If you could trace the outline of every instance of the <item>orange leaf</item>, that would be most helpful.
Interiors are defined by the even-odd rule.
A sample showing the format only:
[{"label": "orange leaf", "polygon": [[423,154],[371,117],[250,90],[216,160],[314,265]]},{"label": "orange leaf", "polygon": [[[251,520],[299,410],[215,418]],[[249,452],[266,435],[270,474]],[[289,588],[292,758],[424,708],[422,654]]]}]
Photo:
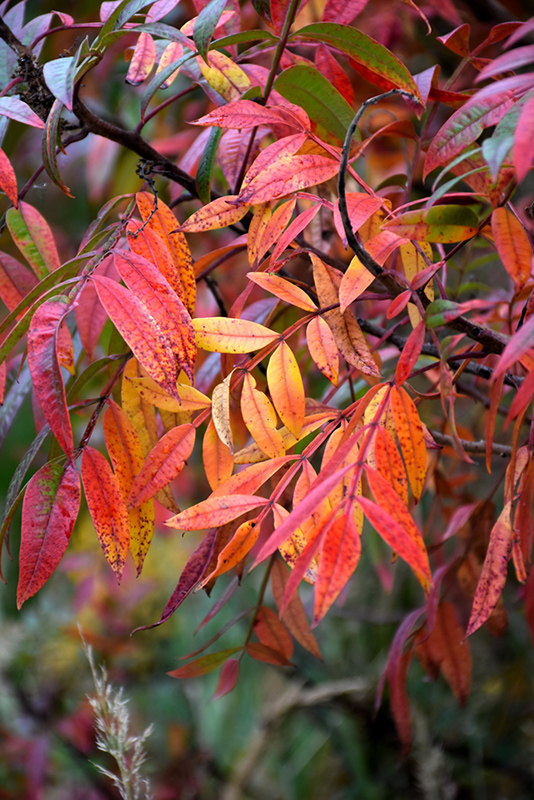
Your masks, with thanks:
[{"label": "orange leaf", "polygon": [[208,203],[190,216],[180,227],[180,231],[185,232],[200,232],[222,228],[240,221],[247,213],[251,204],[243,202],[235,195],[228,195],[216,199]]},{"label": "orange leaf", "polygon": [[139,378],[130,378],[129,381],[141,398],[152,405],[170,412],[177,413],[204,410],[210,407],[211,403],[210,399],[193,387],[186,384],[178,383],[175,388],[175,394],[172,396],[166,392],[150,377],[141,377]]},{"label": "orange leaf", "polygon": [[[178,223],[171,209],[158,197],[156,210],[154,210],[155,201],[153,196],[147,192],[140,192],[135,195],[139,211],[147,227],[156,233],[163,241],[173,256],[177,273],[177,278],[182,286],[182,291],[177,292],[190,314],[194,313],[196,294],[196,284],[191,255],[185,236],[177,230]],[[174,278],[170,283],[174,288],[175,284]]]},{"label": "orange leaf", "polygon": [[271,203],[265,203],[256,207],[249,227],[247,243],[248,260],[251,266],[259,262],[266,250],[262,252],[261,247],[265,232],[272,217]]},{"label": "orange leaf", "polygon": [[374,442],[374,454],[377,470],[387,482],[392,487],[403,502],[406,507],[408,503],[408,485],[406,473],[402,460],[395,443],[388,431],[379,425],[376,430]]},{"label": "orange leaf", "polygon": [[[350,364],[363,374],[371,376],[379,376],[379,371],[362,332],[354,316],[351,311],[347,311],[343,314],[336,307],[323,315],[332,332],[338,348],[346,360]],[[326,264],[311,252],[310,256],[313,264],[314,279],[321,306],[326,307],[339,304],[339,290],[342,278],[342,273]]]},{"label": "orange leaf", "polygon": [[276,428],[276,416],[273,406],[265,394],[255,389],[255,381],[248,372],[244,378],[241,397],[241,412],[246,426],[253,439],[263,452],[271,458],[282,457],[285,453],[284,443],[281,435]]},{"label": "orange leaf", "polygon": [[284,340],[271,356],[267,369],[267,380],[270,393],[277,412],[287,429],[297,437],[300,435],[305,415],[305,399],[303,382],[298,364],[293,353]]},{"label": "orange leaf", "polygon": [[[306,528],[303,522],[303,527],[299,527],[290,535],[288,539],[279,546],[279,552],[286,564],[292,569],[308,544],[310,538],[307,534],[308,530],[312,533],[313,529],[311,525]],[[315,584],[318,564],[317,558],[313,556],[310,561],[303,576],[304,580],[311,584]],[[273,506],[273,514],[275,529],[289,516],[289,511],[276,503]]]},{"label": "orange leaf", "polygon": [[361,262],[357,256],[354,256],[342,278],[339,288],[339,294],[340,310],[343,314],[350,304],[364,292],[374,280],[374,276]]},{"label": "orange leaf", "polygon": [[278,339],[279,335],[262,325],[248,320],[223,317],[211,317],[209,318],[197,318],[192,321],[196,336],[197,346],[201,349],[213,352],[226,353],[247,353],[259,350]]},{"label": "orange leaf", "polygon": [[328,325],[322,317],[317,316],[308,324],[306,332],[307,342],[311,357],[318,368],[330,382],[337,386],[339,374],[339,364],[338,349],[331,331]]},{"label": "orange leaf", "polygon": [[307,311],[313,312],[317,311],[317,307],[303,290],[289,281],[276,275],[260,272],[249,272],[247,278],[285,302]]},{"label": "orange leaf", "polygon": [[199,588],[203,587],[211,580],[215,577],[225,573],[238,564],[249,552],[256,542],[259,536],[261,525],[257,525],[257,519],[244,521],[238,528],[235,533],[219,554],[216,567],[211,573],[204,578]]},{"label": "orange leaf", "polygon": [[419,500],[423,489],[426,475],[427,465],[426,448],[424,440],[422,425],[415,405],[405,390],[401,387],[393,386],[391,390],[390,402],[396,430],[406,469],[411,489],[415,499]]},{"label": "orange leaf", "polygon": [[241,494],[253,494],[271,477],[283,466],[295,459],[295,456],[284,456],[284,457],[273,459],[262,463],[254,464],[233,475],[226,480],[213,491],[212,497],[224,495]]},{"label": "orange leaf", "polygon": [[[143,454],[138,436],[126,413],[113,400],[108,400],[109,407],[104,415],[103,428],[107,449],[125,502],[127,501],[134,479],[143,466]],[[130,550],[139,576],[151,542],[153,534],[155,514],[153,501],[149,500],[139,508],[129,510],[128,514],[130,526]]]},{"label": "orange leaf", "polygon": [[254,632],[262,644],[282,654],[285,658],[289,660],[293,654],[293,643],[286,629],[273,610],[265,606],[260,606],[257,612],[254,624]]},{"label": "orange leaf", "polygon": [[[306,649],[318,658],[321,658],[321,653],[316,640],[311,631],[302,602],[296,592],[291,599],[281,619],[289,631],[298,642]],[[290,574],[281,561],[277,559],[273,562],[271,573],[271,587],[276,606],[280,608]]]},{"label": "orange leaf", "polygon": [[361,550],[360,530],[356,527],[353,514],[349,513],[337,518],[326,534],[322,544],[315,587],[314,618],[314,626],[319,623],[344,587],[356,568],[359,561]]},{"label": "orange leaf", "polygon": [[279,241],[281,235],[290,221],[292,215],[296,204],[296,197],[292,197],[289,201],[280,204],[275,210],[266,225],[262,236],[257,248],[256,261],[260,262],[263,257],[273,245]]},{"label": "orange leaf", "polygon": [[119,484],[112,472],[106,459],[97,451],[87,445],[82,453],[81,472],[86,498],[90,513],[105,557],[120,581],[129,547],[130,533],[128,514]]},{"label": "orange leaf", "polygon": [[167,520],[165,524],[180,530],[200,530],[212,527],[218,527],[237,518],[243,514],[267,503],[267,499],[253,495],[234,494],[230,496],[213,496],[207,499]]},{"label": "orange leaf", "polygon": [[493,210],[491,226],[498,253],[506,270],[512,279],[515,285],[516,292],[522,288],[531,276],[532,268],[532,248],[527,234],[521,222],[506,207],[500,207]]},{"label": "orange leaf", "polygon": [[203,440],[203,462],[207,480],[212,490],[215,490],[229,478],[231,477],[233,469],[233,456],[230,450],[219,437],[212,418],[207,427]]},{"label": "orange leaf", "polygon": [[492,530],[486,556],[474,598],[473,605],[466,633],[466,638],[474,632],[485,622],[496,607],[506,583],[508,561],[513,535],[510,518],[511,510],[511,503],[506,503]]},{"label": "orange leaf", "polygon": [[192,425],[186,424],[172,429],[160,439],[148,455],[141,469],[134,479],[128,499],[128,504],[131,509],[139,506],[155,495],[158,490],[167,485],[181,472],[187,459],[191,454],[194,446],[196,430]]}]

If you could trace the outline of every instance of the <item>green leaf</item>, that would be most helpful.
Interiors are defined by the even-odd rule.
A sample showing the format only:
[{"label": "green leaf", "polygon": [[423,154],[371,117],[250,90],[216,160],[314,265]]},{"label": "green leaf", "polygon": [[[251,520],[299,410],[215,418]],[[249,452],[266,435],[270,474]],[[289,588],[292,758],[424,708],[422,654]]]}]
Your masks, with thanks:
[{"label": "green leaf", "polygon": [[437,328],[443,326],[460,316],[464,312],[460,304],[444,299],[434,300],[426,309],[425,314],[425,322],[427,328]]},{"label": "green leaf", "polygon": [[277,41],[277,38],[270,32],[257,29],[247,30],[228,35],[212,42],[209,47],[210,50],[215,49],[222,49],[230,46],[234,44],[239,44],[254,41]]},{"label": "green leaf", "polygon": [[208,47],[213,34],[218,24],[227,2],[227,0],[211,0],[200,12],[195,22],[193,33],[193,39],[199,53],[207,64],[209,63],[207,59]]},{"label": "green leaf", "polygon": [[201,657],[178,669],[167,673],[170,677],[183,678],[195,677],[206,674],[215,670],[220,666],[231,656],[242,649],[241,647],[235,647]]},{"label": "green leaf", "polygon": [[59,99],[56,99],[49,114],[42,140],[42,155],[43,163],[47,173],[55,184],[66,194],[70,197],[74,197],[62,179],[58,168],[56,148],[61,145],[60,128],[62,112],[64,105]]},{"label": "green leaf", "polygon": [[210,135],[199,162],[196,175],[196,180],[199,199],[205,205],[211,201],[211,179],[214,162],[220,140],[224,131],[222,128],[211,128]]},{"label": "green leaf", "polygon": [[438,205],[430,208],[427,213],[423,210],[411,211],[399,215],[384,225],[383,229],[390,230],[400,236],[419,241],[446,243],[465,241],[475,236],[478,231],[478,218],[470,207],[455,205]]},{"label": "green leaf", "polygon": [[334,135],[339,141],[343,142],[354,115],[354,111],[345,99],[330,82],[313,66],[299,64],[286,69],[279,75],[274,84],[274,89],[290,102],[303,108],[314,122],[321,126],[329,133]]},{"label": "green leaf", "polygon": [[290,37],[315,41],[319,41],[336,48],[381,78],[391,83],[394,87],[402,89],[412,94],[422,102],[419,91],[409,71],[399,59],[385,47],[367,35],[353,28],[335,23],[323,23],[311,23],[300,29]]}]

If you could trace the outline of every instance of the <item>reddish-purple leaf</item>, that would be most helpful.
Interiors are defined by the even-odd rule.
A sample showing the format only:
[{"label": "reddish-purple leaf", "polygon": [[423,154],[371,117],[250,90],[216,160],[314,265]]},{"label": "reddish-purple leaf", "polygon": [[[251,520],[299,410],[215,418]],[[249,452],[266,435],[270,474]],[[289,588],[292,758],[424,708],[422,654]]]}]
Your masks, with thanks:
[{"label": "reddish-purple leaf", "polygon": [[177,609],[203,577],[210,562],[216,537],[217,529],[212,529],[203,539],[201,543],[189,558],[183,570],[176,587],[166,605],[158,621],[149,625],[136,628],[133,632],[150,629],[159,626],[168,619]]},{"label": "reddish-purple leaf", "polygon": [[274,611],[266,606],[261,606],[258,610],[254,624],[254,632],[262,644],[282,654],[285,658],[289,660],[293,654],[293,643],[286,629]]},{"label": "reddish-purple leaf", "polygon": [[46,582],[55,570],[67,547],[79,511],[81,492],[80,481],[74,462],[68,462],[64,466],[56,462],[51,462],[42,467],[31,479],[27,486],[23,504],[20,554],[19,559],[19,578],[17,590],[17,605],[19,609],[26,600],[37,592]]},{"label": "reddish-purple leaf", "polygon": [[[321,653],[316,640],[311,631],[302,602],[296,592],[291,599],[281,618],[288,630],[301,645],[318,658],[321,658]],[[291,574],[280,559],[275,559],[271,571],[271,586],[274,599],[278,608],[282,608],[282,603],[288,581]]]},{"label": "reddish-purple leaf", "polygon": [[525,99],[525,103],[518,119],[515,131],[513,147],[513,160],[517,175],[518,181],[523,181],[532,167],[534,158],[534,138],[531,133],[534,129],[534,92],[528,100]]},{"label": "reddish-purple leaf", "polygon": [[46,419],[59,443],[69,458],[73,456],[73,435],[66,401],[65,388],[62,377],[57,350],[60,326],[70,309],[64,297],[45,301],[36,311],[31,321],[28,336],[28,361],[34,389]]},{"label": "reddish-purple leaf", "polygon": [[0,297],[10,311],[14,310],[28,292],[36,286],[37,280],[34,274],[14,258],[6,253],[0,252]]}]

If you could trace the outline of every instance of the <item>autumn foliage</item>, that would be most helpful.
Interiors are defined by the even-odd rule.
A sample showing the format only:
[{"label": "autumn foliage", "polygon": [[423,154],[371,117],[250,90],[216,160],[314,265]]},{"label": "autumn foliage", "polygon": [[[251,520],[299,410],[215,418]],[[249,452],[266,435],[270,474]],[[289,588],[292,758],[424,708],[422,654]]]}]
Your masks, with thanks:
[{"label": "autumn foliage", "polygon": [[[429,20],[415,2],[390,3],[408,27],[432,38],[451,75],[434,63],[415,74],[399,41],[387,42],[366,0],[312,4],[281,0],[240,5],[232,0],[196,0],[187,11],[172,0],[103,2],[89,21],[56,12],[24,22],[24,4],[0,6],[0,128],[5,137],[0,159],[3,223],[0,296],[6,308],[0,323],[1,432],[8,431],[27,393],[32,393],[36,433],[11,482],[3,508],[2,541],[22,508],[17,603],[19,608],[46,584],[69,546],[84,497],[104,556],[119,582],[130,558],[140,575],[159,519],[177,532],[206,531],[154,626],[164,623],[193,592],[233,578],[209,615],[215,617],[237,582],[258,569],[264,576],[245,640],[239,647],[199,648],[172,676],[187,679],[221,668],[216,697],[235,688],[242,658],[290,666],[295,642],[321,657],[313,631],[357,574],[362,551],[369,548],[385,587],[404,562],[413,574],[420,599],[398,629],[384,674],[401,741],[411,742],[406,676],[413,655],[432,679],[441,672],[460,704],[469,696],[471,676],[470,636],[483,626],[497,636],[507,627],[502,593],[507,580],[520,586],[534,627],[532,566],[534,447],[530,406],[534,392],[534,289],[532,241],[534,209],[525,190],[534,159],[534,18],[470,28],[463,4],[430,2]],[[139,191],[104,197],[79,241],[64,243],[31,196],[44,171],[48,178],[47,197],[71,196],[70,148],[83,139],[90,147],[118,145],[138,157]],[[97,73],[103,65],[135,100],[136,120],[99,106]],[[40,163],[25,184],[15,137],[25,131],[28,142],[40,137]],[[41,46],[59,35],[70,50],[43,61]],[[298,596],[302,581],[314,585],[311,617]],[[189,472],[195,498],[182,496],[179,475]]]}]

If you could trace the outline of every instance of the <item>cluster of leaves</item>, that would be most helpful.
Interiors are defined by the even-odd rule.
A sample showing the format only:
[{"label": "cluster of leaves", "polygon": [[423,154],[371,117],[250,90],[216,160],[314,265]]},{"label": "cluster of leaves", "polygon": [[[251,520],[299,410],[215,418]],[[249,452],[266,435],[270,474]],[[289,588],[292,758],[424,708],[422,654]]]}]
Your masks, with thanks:
[{"label": "cluster of leaves", "polygon": [[[99,22],[78,22],[64,13],[53,29],[51,12],[24,24],[24,3],[0,6],[1,109],[3,132],[11,120],[42,131],[42,164],[20,192],[11,160],[0,150],[0,184],[9,204],[4,224],[25,265],[8,252],[0,253],[0,296],[8,309],[0,325],[2,431],[7,431],[31,389],[37,434],[11,481],[3,512],[2,540],[22,503],[18,608],[50,579],[67,547],[80,510],[82,486],[103,554],[120,582],[129,552],[139,575],[150,545],[158,506],[169,512],[165,524],[180,531],[209,530],[189,560],[158,622],[166,621],[194,589],[210,589],[224,572],[236,574],[205,620],[213,619],[247,570],[265,564],[258,603],[235,620],[249,614],[251,624],[243,646],[200,655],[228,629],[228,625],[172,675],[191,678],[222,666],[217,696],[235,687],[243,654],[268,663],[290,665],[294,639],[316,655],[321,655],[297,591],[302,580],[314,584],[313,626],[320,622],[357,569],[362,548],[378,534],[390,550],[376,555],[377,568],[390,575],[391,551],[408,565],[423,589],[424,601],[398,627],[385,673],[401,740],[411,741],[405,677],[414,652],[432,678],[441,672],[461,703],[469,696],[472,660],[466,638],[484,624],[499,634],[507,624],[502,595],[510,554],[532,616],[534,593],[531,565],[534,447],[528,414],[534,386],[532,249],[527,218],[510,200],[531,169],[533,157],[534,72],[518,72],[533,61],[534,45],[515,46],[533,31],[534,21],[499,23],[473,48],[469,29],[450,2],[437,11],[454,29],[438,41],[459,60],[454,74],[441,86],[437,64],[414,76],[390,49],[350,22],[365,18],[365,0],[327,1],[318,22],[305,4],[275,0],[244,10],[231,0],[196,1],[196,16],[179,26],[162,22],[178,2],[102,2]],[[43,171],[69,197],[57,156],[87,136],[115,142],[137,154],[145,190],[112,198],[101,207],[72,257],[62,261],[48,220],[25,198]],[[125,42],[133,43],[125,82],[140,87],[137,128],[129,131],[95,115],[83,96],[92,72]],[[141,134],[198,87],[208,102],[194,101],[204,113],[178,134],[188,149],[177,166]],[[191,460],[201,461],[210,493],[180,512],[170,485]],[[39,64],[36,59],[45,38],[78,28],[95,30],[74,53]],[[475,454],[484,456],[490,474],[494,455],[507,457],[507,469],[483,497],[463,488],[478,479]],[[456,419],[465,397],[484,406],[483,442]],[[463,270],[476,259],[500,277],[486,285],[462,280]],[[389,159],[402,175],[379,172],[382,137],[404,144]],[[223,297],[210,275],[230,262],[237,264]],[[514,426],[507,444],[493,441],[499,415]],[[47,462],[24,483],[34,458],[51,437]],[[407,3],[413,23],[431,25],[414,3]],[[159,95],[177,80],[186,86],[170,98]],[[89,444],[101,422],[104,436],[101,449]],[[269,580],[278,615],[264,602]],[[504,483],[498,515],[491,500]],[[348,70],[361,81],[357,97]],[[380,101],[385,113],[367,113]],[[421,181],[434,175],[429,193]]]}]

